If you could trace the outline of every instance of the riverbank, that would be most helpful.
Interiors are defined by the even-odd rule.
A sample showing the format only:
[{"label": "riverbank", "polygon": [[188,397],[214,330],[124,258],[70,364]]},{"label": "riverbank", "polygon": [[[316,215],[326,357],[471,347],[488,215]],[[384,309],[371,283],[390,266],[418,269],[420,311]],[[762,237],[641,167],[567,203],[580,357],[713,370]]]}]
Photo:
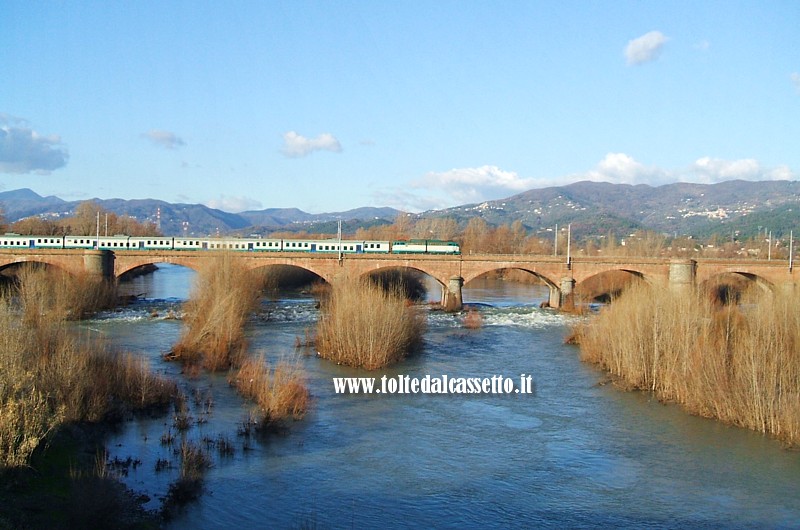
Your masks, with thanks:
[{"label": "riverbank", "polygon": [[53,529],[90,528],[155,529],[160,527],[161,517],[159,513],[144,510],[143,504],[148,498],[130,491],[115,476],[120,473],[127,473],[129,468],[139,465],[133,460],[108,461],[104,443],[107,436],[113,432],[110,426],[82,424],[63,426],[51,439],[47,445],[37,449],[32,456],[29,467],[11,469],[0,472],[0,528]]}]

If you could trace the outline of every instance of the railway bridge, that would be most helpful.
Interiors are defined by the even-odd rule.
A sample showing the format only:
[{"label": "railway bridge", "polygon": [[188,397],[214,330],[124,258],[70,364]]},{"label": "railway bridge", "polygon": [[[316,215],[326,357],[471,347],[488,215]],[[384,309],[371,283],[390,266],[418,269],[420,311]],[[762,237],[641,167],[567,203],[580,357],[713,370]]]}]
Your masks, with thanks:
[{"label": "railway bridge", "polygon": [[[442,305],[446,310],[455,311],[462,309],[462,286],[475,278],[494,271],[513,269],[525,271],[538,278],[550,288],[549,305],[555,308],[561,307],[578,285],[590,278],[616,271],[623,271],[653,283],[667,285],[676,289],[687,289],[726,274],[733,274],[752,281],[765,288],[776,289],[795,288],[797,275],[786,261],[776,260],[686,259],[614,257],[577,257],[568,262],[564,256],[509,255],[342,254],[283,252],[240,252],[234,254],[250,269],[280,265],[294,266],[310,271],[329,283],[346,274],[361,276],[386,269],[405,268],[417,270],[437,280],[442,289]],[[113,279],[142,266],[161,263],[177,264],[197,270],[210,260],[219,255],[219,251],[131,250],[120,251],[69,249],[0,249],[0,269],[24,262],[44,263],[76,274],[87,272]]]}]

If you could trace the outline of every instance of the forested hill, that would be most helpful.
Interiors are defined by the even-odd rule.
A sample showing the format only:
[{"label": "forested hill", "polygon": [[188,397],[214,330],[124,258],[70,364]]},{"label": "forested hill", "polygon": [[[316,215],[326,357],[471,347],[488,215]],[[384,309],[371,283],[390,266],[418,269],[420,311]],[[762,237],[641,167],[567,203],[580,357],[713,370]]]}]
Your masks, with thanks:
[{"label": "forested hill", "polygon": [[[740,180],[711,184],[678,183],[659,186],[580,182],[569,185],[530,190],[504,199],[415,214],[416,219],[447,217],[455,219],[463,227],[473,217],[482,217],[491,225],[509,224],[519,219],[530,232],[541,232],[558,225],[571,224],[576,237],[606,234],[610,231],[620,235],[639,229],[647,229],[662,233],[705,237],[715,233],[724,236],[733,234],[751,236],[761,229],[771,230],[778,236],[792,229],[800,231],[800,181],[769,181],[753,182]],[[336,220],[345,220],[345,232],[352,233],[356,228],[392,222],[401,212],[391,208],[365,207],[345,212],[310,214],[295,208],[275,208],[237,213],[230,213],[196,204],[175,204],[152,199],[134,200],[95,200],[103,209],[140,220],[156,222],[159,211],[162,232],[169,235],[206,235],[218,233],[267,233],[274,230],[335,232]],[[0,208],[7,223],[32,215],[55,219],[71,216],[82,201],[65,201],[55,196],[43,197],[28,189],[0,192]]]},{"label": "forested hill", "polygon": [[561,225],[572,224],[577,235],[603,234],[610,231],[621,235],[640,228],[668,234],[707,236],[711,234],[730,235],[733,231],[747,235],[755,234],[760,227],[770,229],[777,233],[791,229],[800,230],[800,181],[768,181],[754,182],[737,180],[713,184],[678,183],[660,186],[615,184],[596,182],[580,182],[569,185],[530,190],[504,199],[457,207],[423,214],[427,217],[450,217],[462,222],[477,215],[494,225],[520,220],[531,230],[535,231]]}]

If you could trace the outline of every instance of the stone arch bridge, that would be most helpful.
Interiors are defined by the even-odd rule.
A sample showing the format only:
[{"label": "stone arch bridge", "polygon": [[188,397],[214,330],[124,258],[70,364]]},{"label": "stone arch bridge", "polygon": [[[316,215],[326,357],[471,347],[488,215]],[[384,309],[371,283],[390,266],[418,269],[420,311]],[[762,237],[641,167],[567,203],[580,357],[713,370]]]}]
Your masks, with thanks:
[{"label": "stone arch bridge", "polygon": [[[573,258],[568,265],[564,256],[508,255],[446,255],[344,254],[340,260],[336,254],[283,252],[277,253],[242,252],[235,254],[249,268],[285,265],[300,267],[316,274],[329,283],[342,275],[363,275],[390,268],[408,268],[420,271],[436,279],[442,288],[442,304],[446,310],[461,310],[463,284],[489,272],[506,269],[519,269],[535,275],[550,288],[550,307],[559,308],[577,285],[591,277],[613,271],[625,271],[651,282],[667,285],[677,289],[688,288],[725,273],[736,274],[772,288],[794,287],[798,278],[786,261],[706,259],[688,260],[661,258],[614,258],[592,257]],[[122,251],[65,249],[0,249],[0,270],[11,265],[27,262],[45,263],[73,273],[87,272],[113,278],[144,265],[160,263],[170,263],[198,269],[206,262],[218,255],[218,251],[160,251],[126,250]]]}]

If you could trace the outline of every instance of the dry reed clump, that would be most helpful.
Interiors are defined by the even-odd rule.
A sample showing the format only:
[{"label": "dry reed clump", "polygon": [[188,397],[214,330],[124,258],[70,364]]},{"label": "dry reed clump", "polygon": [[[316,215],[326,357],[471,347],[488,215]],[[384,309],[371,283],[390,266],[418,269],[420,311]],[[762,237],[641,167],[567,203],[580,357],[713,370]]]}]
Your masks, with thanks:
[{"label": "dry reed clump", "polygon": [[300,366],[296,363],[291,363],[285,360],[278,362],[272,369],[262,354],[258,357],[251,357],[244,361],[238,371],[230,377],[230,381],[244,397],[252,400],[257,404],[261,418],[260,425],[264,427],[290,419],[299,419],[303,417],[309,405],[310,396]]},{"label": "dry reed clump", "polygon": [[244,355],[246,345],[244,331],[245,324],[256,305],[261,287],[259,276],[249,271],[229,253],[222,253],[207,266],[200,270],[189,302],[184,306],[186,330],[167,358],[180,360],[189,365],[200,365],[208,371],[225,370],[239,365]]},{"label": "dry reed clump", "polygon": [[[127,410],[135,410],[168,403],[175,391],[175,384],[150,373],[145,361],[129,355],[119,355],[110,351],[99,341],[91,342],[79,336],[65,324],[68,312],[51,300],[47,303],[32,298],[34,293],[48,293],[47,288],[28,283],[48,281],[48,275],[23,275],[19,291],[23,294],[15,299],[20,307],[14,306],[9,298],[0,298],[0,468],[25,466],[32,453],[45,437],[64,422],[77,421],[98,421],[117,417]],[[47,309],[31,319],[25,313],[33,306]]]},{"label": "dry reed clump", "polygon": [[17,285],[16,294],[23,313],[25,323],[30,326],[38,326],[40,322],[82,319],[100,310],[112,308],[118,300],[116,284],[93,275],[84,273],[74,275],[55,269],[34,265],[29,265],[22,268],[17,275]]},{"label": "dry reed clump", "polygon": [[396,362],[421,345],[425,324],[424,316],[396,290],[386,290],[368,280],[345,278],[333,284],[330,295],[322,301],[321,308],[322,313],[317,329],[317,345],[319,353],[322,357],[338,363],[360,367],[370,370],[377,369]]},{"label": "dry reed clump", "polygon": [[688,296],[646,285],[637,285],[579,329],[582,358],[599,364],[635,388],[654,391],[662,400],[678,402],[691,412],[773,435],[794,445],[800,442],[800,301],[789,293],[750,292],[747,305],[721,307],[698,293]]}]

